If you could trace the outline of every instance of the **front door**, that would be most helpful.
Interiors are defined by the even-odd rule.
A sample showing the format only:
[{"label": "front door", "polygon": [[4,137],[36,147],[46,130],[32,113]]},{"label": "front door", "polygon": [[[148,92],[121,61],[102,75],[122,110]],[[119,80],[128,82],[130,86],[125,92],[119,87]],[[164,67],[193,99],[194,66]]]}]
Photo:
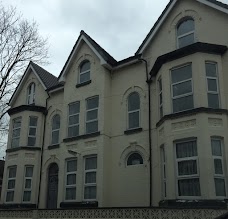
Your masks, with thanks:
[{"label": "front door", "polygon": [[52,209],[58,208],[57,207],[58,189],[58,171],[59,169],[57,164],[56,163],[52,163],[49,168],[48,175],[48,183],[47,200],[47,208]]}]

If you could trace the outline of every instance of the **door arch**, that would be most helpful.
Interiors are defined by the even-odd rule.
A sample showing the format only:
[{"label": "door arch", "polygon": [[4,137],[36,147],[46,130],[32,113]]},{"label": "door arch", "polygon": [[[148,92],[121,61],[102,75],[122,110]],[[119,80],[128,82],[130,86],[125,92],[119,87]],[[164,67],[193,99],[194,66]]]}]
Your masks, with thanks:
[{"label": "door arch", "polygon": [[48,169],[48,175],[47,198],[47,208],[49,209],[53,209],[57,208],[58,190],[58,175],[59,169],[57,164],[55,163],[51,163]]}]

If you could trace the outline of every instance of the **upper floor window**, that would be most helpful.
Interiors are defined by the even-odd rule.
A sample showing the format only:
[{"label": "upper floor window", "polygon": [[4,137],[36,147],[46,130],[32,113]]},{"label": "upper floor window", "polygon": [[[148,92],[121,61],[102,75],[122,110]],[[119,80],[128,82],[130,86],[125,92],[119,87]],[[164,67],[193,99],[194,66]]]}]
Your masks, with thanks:
[{"label": "upper floor window", "polygon": [[138,93],[136,92],[132,92],[128,97],[128,129],[130,129],[139,128],[140,124],[140,98]]},{"label": "upper floor window", "polygon": [[171,70],[171,79],[173,106],[173,113],[178,112],[186,110],[191,109],[194,107],[193,100],[193,95],[192,76],[192,68],[191,64],[188,64],[188,65],[177,68]]},{"label": "upper floor window", "polygon": [[30,104],[34,104],[35,102],[35,83],[31,83],[28,88],[27,104],[29,105]]},{"label": "upper floor window", "polygon": [[79,120],[80,106],[80,102],[77,102],[69,104],[69,110],[68,127],[68,135],[69,139],[71,137],[75,137],[79,135]]},{"label": "upper floor window", "polygon": [[185,141],[176,143],[176,160],[177,166],[176,164],[177,172],[177,180],[178,196],[186,196],[184,197],[193,196],[201,196],[198,165],[198,160],[197,145],[196,140],[187,140],[189,141]]},{"label": "upper floor window", "polygon": [[97,96],[90,98],[86,100],[86,134],[93,133],[98,131],[98,113],[99,101],[99,97]]},{"label": "upper floor window", "polygon": [[12,137],[12,141],[11,146],[12,148],[19,147],[20,139],[21,123],[21,117],[19,117],[14,119],[13,120],[13,124]]},{"label": "upper floor window", "polygon": [[194,20],[191,18],[186,18],[177,25],[177,38],[178,48],[182,48],[183,47],[191,44],[194,43],[195,39],[195,38],[194,34],[195,30]]},{"label": "upper floor window", "polygon": [[208,103],[208,107],[213,108],[219,108],[219,87],[217,73],[217,64],[215,63],[210,62],[206,62],[206,69],[207,87]]},{"label": "upper floor window", "polygon": [[56,116],[55,114],[52,120],[52,137],[51,144],[54,145],[59,143],[59,139],[60,125],[60,117],[57,113]]},{"label": "upper floor window", "polygon": [[158,80],[158,89],[159,92],[158,96],[159,94],[158,100],[159,98],[159,113],[161,119],[163,116],[163,102],[162,87],[162,81],[161,76]]},{"label": "upper floor window", "polygon": [[130,155],[127,160],[127,166],[134,165],[136,165],[143,164],[143,160],[141,155],[138,153],[134,153],[130,154]]},{"label": "upper floor window", "polygon": [[36,138],[37,122],[38,118],[36,117],[31,116],[30,118],[29,116],[29,126],[28,141],[28,146],[35,146],[36,142]]},{"label": "upper floor window", "polygon": [[80,66],[79,79],[79,83],[82,83],[86,82],[90,80],[90,66],[91,66],[89,61],[84,61]]}]

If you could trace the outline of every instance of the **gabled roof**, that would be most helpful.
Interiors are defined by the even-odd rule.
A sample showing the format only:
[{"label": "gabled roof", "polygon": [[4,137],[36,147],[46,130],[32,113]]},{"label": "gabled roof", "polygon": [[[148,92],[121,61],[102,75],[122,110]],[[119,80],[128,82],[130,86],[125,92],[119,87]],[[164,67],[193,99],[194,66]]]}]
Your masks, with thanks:
[{"label": "gabled roof", "polygon": [[80,45],[83,40],[98,57],[100,60],[101,65],[105,66],[109,68],[113,67],[117,62],[111,55],[107,52],[97,43],[88,35],[82,30],[66,62],[58,78],[60,82],[63,82],[64,80],[65,74],[66,74],[68,69],[75,54],[79,48]]},{"label": "gabled roof", "polygon": [[9,104],[10,106],[19,93],[27,77],[31,70],[36,76],[39,81],[42,85],[44,89],[45,90],[49,89],[52,87],[57,85],[58,83],[58,78],[53,75],[38,65],[30,61],[29,64],[26,69],[24,74],[21,79],[19,83],[10,100],[9,99]]},{"label": "gabled roof", "polygon": [[[158,31],[169,14],[175,5],[178,1],[184,1],[182,0],[170,0],[166,7],[163,11],[162,13],[151,29],[142,43],[139,47],[135,54],[139,54],[143,52],[147,47],[150,42],[154,37]],[[211,7],[220,11],[228,14],[228,5],[218,1],[214,0],[195,0],[197,1]]]}]

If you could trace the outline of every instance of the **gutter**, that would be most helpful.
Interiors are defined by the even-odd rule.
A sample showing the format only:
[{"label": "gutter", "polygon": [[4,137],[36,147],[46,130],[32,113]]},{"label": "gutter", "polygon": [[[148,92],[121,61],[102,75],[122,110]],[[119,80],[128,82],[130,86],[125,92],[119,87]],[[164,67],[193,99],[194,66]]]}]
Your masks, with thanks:
[{"label": "gutter", "polygon": [[47,109],[47,104],[48,100],[50,97],[49,93],[47,91],[48,97],[46,99],[46,111],[44,115],[45,116],[44,119],[43,135],[42,144],[41,152],[40,163],[40,172],[39,181],[38,196],[37,205],[37,209],[39,209],[40,199],[41,184],[42,174],[43,157],[44,149],[45,140],[46,124],[46,120],[48,112]]},{"label": "gutter", "polygon": [[152,147],[151,128],[151,86],[150,88],[152,81],[153,80],[149,79],[148,70],[148,65],[147,60],[146,60],[142,58],[137,59],[145,63],[146,73],[146,82],[148,86],[148,96],[149,100],[148,113],[149,120],[148,121],[149,131],[148,135],[149,141],[149,174],[149,186],[150,190],[149,201],[149,207],[152,207],[152,187],[153,189],[152,182]]}]

